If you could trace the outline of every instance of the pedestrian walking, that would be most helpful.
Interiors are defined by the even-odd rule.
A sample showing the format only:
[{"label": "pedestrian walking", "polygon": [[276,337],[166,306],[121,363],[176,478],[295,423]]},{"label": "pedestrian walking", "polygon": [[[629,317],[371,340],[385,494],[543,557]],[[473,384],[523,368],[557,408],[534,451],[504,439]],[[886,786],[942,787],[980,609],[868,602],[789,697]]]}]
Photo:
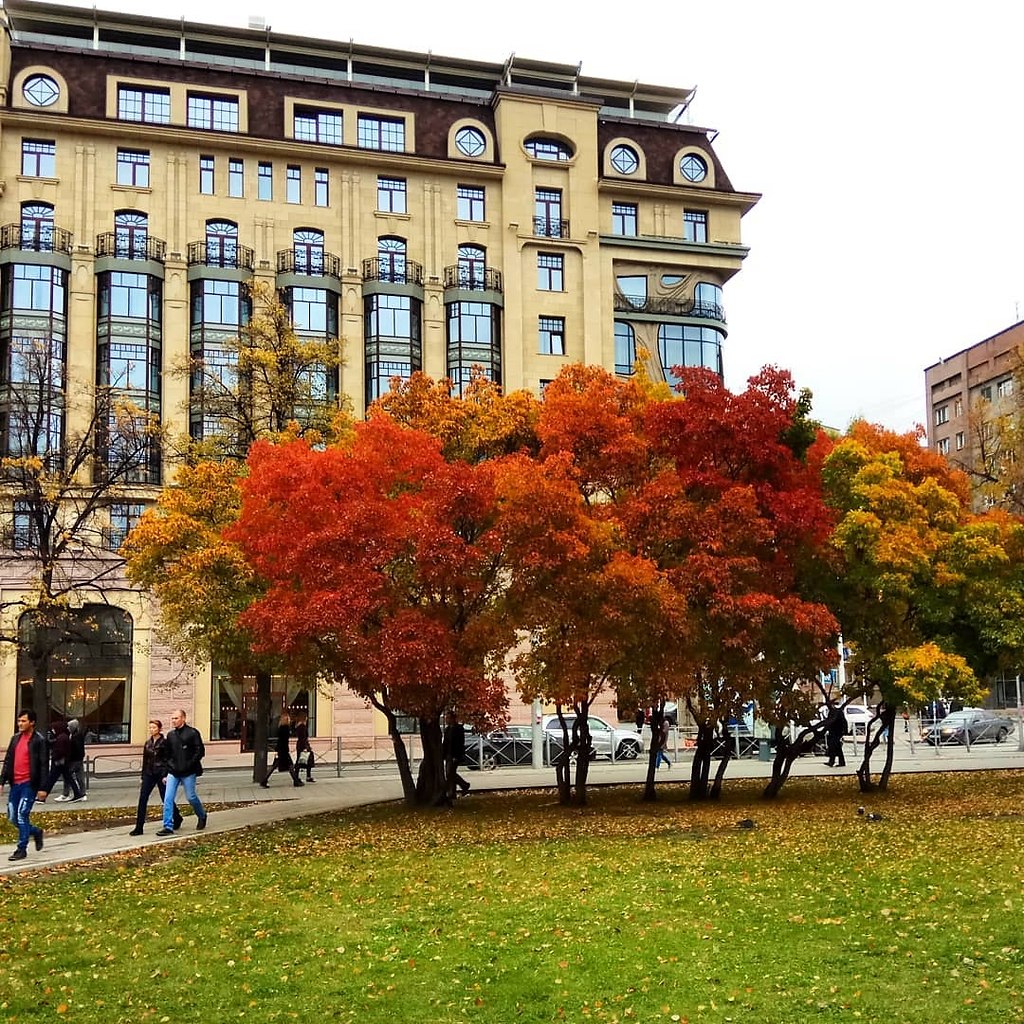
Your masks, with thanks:
[{"label": "pedestrian walking", "polygon": [[69,795],[62,795],[55,798],[55,802],[76,801],[87,799],[70,770],[71,740],[67,726],[59,721],[54,727],[54,737],[51,748],[49,772],[42,788],[46,795],[39,799],[44,800],[52,791],[58,779],[63,779],[65,788]]},{"label": "pedestrian walking", "polygon": [[849,727],[846,716],[842,708],[834,706],[829,713],[825,732],[826,740],[827,765],[831,767],[845,767],[846,762],[843,746],[844,737],[849,733]]},{"label": "pedestrian walking", "polygon": [[163,837],[174,835],[175,799],[179,784],[184,788],[187,799],[197,815],[196,830],[204,830],[207,824],[208,816],[196,791],[196,780],[203,772],[202,761],[206,753],[201,734],[188,724],[185,709],[179,709],[171,715],[172,728],[166,738],[165,748],[167,753],[168,770],[163,808],[163,826],[155,835]]},{"label": "pedestrian walking", "polygon": [[652,743],[656,744],[657,755],[655,765],[656,770],[660,767],[663,761],[670,770],[673,765],[665,752],[667,748],[670,731],[670,723],[668,717],[662,714],[660,724],[658,728],[656,737],[653,722],[652,725]]},{"label": "pedestrian walking", "polygon": [[316,780],[311,776],[314,763],[314,755],[309,741],[308,718],[306,712],[299,712],[296,717],[295,731],[296,745],[296,765],[297,773],[305,767],[305,783],[315,783]]},{"label": "pedestrian walking", "polygon": [[286,709],[281,712],[277,733],[275,757],[264,778],[260,784],[262,788],[269,788],[269,780],[274,771],[287,772],[292,778],[294,786],[303,786],[304,784],[298,777],[298,768],[292,758],[290,751],[291,721],[289,713]]},{"label": "pedestrian walking", "polygon": [[445,719],[446,723],[442,738],[441,752],[444,766],[445,778],[445,797],[448,802],[454,801],[457,787],[464,795],[470,788],[470,783],[458,774],[458,768],[465,760],[465,732],[454,711],[447,711]]},{"label": "pedestrian walking", "polygon": [[45,801],[47,793],[44,787],[47,771],[46,740],[36,729],[36,715],[34,710],[27,709],[18,714],[17,731],[8,744],[2,769],[0,769],[0,793],[5,785],[9,786],[7,812],[9,821],[18,829],[17,847],[7,860],[18,861],[26,858],[28,843],[31,838],[37,851],[43,850],[44,830],[30,823],[30,815],[35,799]]},{"label": "pedestrian walking", "polygon": [[[162,722],[158,718],[149,721],[149,736],[143,747],[140,788],[136,816],[135,826],[128,835],[138,836],[143,834],[148,802],[154,788],[158,789],[162,805],[166,797],[166,777],[168,773],[166,738],[162,732]],[[175,831],[180,827],[183,820],[177,805],[173,803],[173,815],[172,826]]]},{"label": "pedestrian walking", "polygon": [[[68,761],[69,773],[77,785],[78,790],[83,794],[82,799],[87,799],[84,768],[86,755],[86,736],[81,727],[78,719],[71,719],[68,723],[69,748]],[[65,781],[62,796],[66,799],[73,799],[74,794],[71,786]]]}]

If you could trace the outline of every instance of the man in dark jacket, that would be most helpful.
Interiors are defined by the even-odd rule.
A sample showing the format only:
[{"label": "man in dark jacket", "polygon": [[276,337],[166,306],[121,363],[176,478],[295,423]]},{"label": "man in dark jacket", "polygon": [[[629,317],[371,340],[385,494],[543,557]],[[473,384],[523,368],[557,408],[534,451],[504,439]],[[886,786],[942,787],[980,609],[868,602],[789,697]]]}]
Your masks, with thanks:
[{"label": "man in dark jacket", "polygon": [[849,732],[848,722],[843,707],[833,707],[829,713],[826,728],[826,750],[828,757],[826,764],[831,767],[845,767],[844,738]]},{"label": "man in dark jacket", "polygon": [[457,787],[464,795],[470,788],[470,783],[459,775],[457,767],[465,761],[465,732],[454,711],[447,711],[446,722],[442,737],[442,756],[444,764],[446,786],[445,791],[447,799],[451,801],[455,799]]},{"label": "man in dark jacket", "polygon": [[177,709],[171,716],[172,728],[167,735],[165,747],[168,770],[163,811],[163,827],[155,834],[162,837],[174,835],[175,799],[179,783],[184,787],[187,799],[197,815],[197,830],[205,829],[207,822],[207,814],[196,792],[196,778],[203,773],[202,760],[205,755],[205,748],[200,733],[188,725],[185,709]]},{"label": "man in dark jacket", "polygon": [[3,767],[0,771],[0,792],[6,784],[10,786],[8,798],[8,819],[18,830],[18,845],[8,860],[17,861],[26,858],[29,839],[33,840],[37,851],[43,848],[43,829],[30,823],[30,813],[35,799],[46,800],[47,755],[45,738],[36,730],[36,714],[31,708],[20,712],[17,721],[18,731],[12,738],[7,748]]}]

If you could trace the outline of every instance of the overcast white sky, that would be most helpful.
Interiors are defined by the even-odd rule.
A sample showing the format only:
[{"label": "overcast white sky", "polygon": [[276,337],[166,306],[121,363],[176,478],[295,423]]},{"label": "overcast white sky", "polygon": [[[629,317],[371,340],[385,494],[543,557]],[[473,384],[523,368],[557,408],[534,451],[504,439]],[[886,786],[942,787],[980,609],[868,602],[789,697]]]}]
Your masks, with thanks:
[{"label": "overcast white sky", "polygon": [[[273,6],[266,0],[166,0],[160,15],[241,27],[251,15],[263,15],[274,30],[502,62],[509,54],[583,65],[583,74],[699,88],[690,119],[720,131],[715,146],[736,188],[764,195],[744,221],[744,240],[752,249],[743,269],[724,291],[730,334],[725,351],[727,383],[736,389],[765,362],[788,368],[814,393],[816,417],[840,429],[857,415],[901,430],[925,419],[923,368],[1024,318],[1024,236],[1021,45],[1024,40],[1024,5],[1010,0],[976,0],[968,5],[939,0],[862,0],[856,4],[802,0],[722,0],[700,4],[660,0],[631,6],[526,0],[473,4],[396,0],[348,5],[299,0]],[[152,0],[100,0],[99,8],[156,14]]]}]

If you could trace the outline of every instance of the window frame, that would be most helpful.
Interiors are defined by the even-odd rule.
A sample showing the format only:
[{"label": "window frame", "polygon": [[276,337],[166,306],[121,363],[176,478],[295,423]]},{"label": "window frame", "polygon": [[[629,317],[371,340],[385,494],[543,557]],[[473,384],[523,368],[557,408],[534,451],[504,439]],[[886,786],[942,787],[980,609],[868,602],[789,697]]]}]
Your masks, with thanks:
[{"label": "window frame", "polygon": [[298,141],[323,145],[342,146],[344,139],[344,115],[342,110],[300,105],[296,105],[292,113],[292,137]]},{"label": "window frame", "polygon": [[684,209],[683,220],[683,237],[685,241],[696,243],[706,243],[708,239],[708,213],[704,210],[698,210]]},{"label": "window frame", "polygon": [[537,251],[537,289],[541,291],[564,292],[564,255],[560,253]]},{"label": "window frame", "polygon": [[314,168],[314,206],[321,207],[329,207],[330,199],[329,172],[327,168]]},{"label": "window frame", "polygon": [[[617,143],[613,147],[608,156],[610,166],[619,174],[626,175],[634,175],[640,170],[640,160],[639,155],[633,147],[625,143]],[[627,170],[620,166],[618,162],[619,158],[628,155],[632,162],[632,165]]]},{"label": "window frame", "polygon": [[240,158],[228,157],[228,186],[227,195],[231,198],[244,198],[244,159]]},{"label": "window frame", "polygon": [[301,165],[286,165],[286,192],[285,201],[289,204],[301,204],[302,180],[302,169]]},{"label": "window frame", "polygon": [[115,157],[115,180],[118,185],[137,188],[150,188],[150,152],[146,150],[131,149],[118,146]]},{"label": "window frame", "polygon": [[369,150],[402,153],[406,152],[406,118],[366,113],[357,113],[357,148]]},{"label": "window frame", "polygon": [[241,104],[238,96],[190,90],[186,92],[186,126],[194,130],[227,132],[238,133],[241,120]]},{"label": "window frame", "polygon": [[538,319],[538,352],[542,355],[566,356],[565,318],[560,316],[552,316],[540,315]]},{"label": "window frame", "polygon": [[388,175],[377,175],[377,212],[400,214],[407,214],[408,206],[407,179]]},{"label": "window frame", "polygon": [[[635,203],[612,202],[612,235],[623,237],[638,237],[639,204]],[[625,230],[631,220],[633,231]]]},{"label": "window frame", "polygon": [[[56,141],[23,137],[21,141],[21,176],[40,178],[56,178]],[[34,170],[29,169],[27,164],[30,160],[35,166]],[[48,148],[32,149],[27,147],[46,147]]]},{"label": "window frame", "polygon": [[[486,216],[486,190],[485,186],[465,185],[456,185],[456,219],[476,223],[485,222]],[[473,196],[469,193],[480,193]],[[475,216],[478,212],[480,216]]]},{"label": "window frame", "polygon": [[[116,96],[118,120],[136,123],[167,125],[171,123],[171,93],[169,88],[163,88],[124,83],[118,83]],[[131,94],[138,94],[138,116],[132,116],[132,109],[127,106],[126,101]]]}]

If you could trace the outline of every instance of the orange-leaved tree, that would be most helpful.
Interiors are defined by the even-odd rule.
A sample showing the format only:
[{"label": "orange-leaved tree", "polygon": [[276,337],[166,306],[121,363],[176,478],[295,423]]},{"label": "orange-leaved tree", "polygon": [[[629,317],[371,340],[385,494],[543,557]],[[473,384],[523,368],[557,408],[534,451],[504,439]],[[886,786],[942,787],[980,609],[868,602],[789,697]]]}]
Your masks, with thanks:
[{"label": "orange-leaved tree", "polygon": [[[512,546],[533,543],[545,530],[530,514],[530,502],[543,487],[531,460],[515,458],[474,463],[445,460],[438,440],[380,416],[357,426],[349,443],[316,450],[301,442],[277,446],[257,444],[250,455],[240,519],[232,534],[269,586],[242,618],[267,649],[281,651],[294,665],[314,669],[345,683],[386,717],[407,802],[425,804],[439,801],[444,791],[440,719],[445,709],[456,708],[464,720],[480,724],[502,716],[505,700],[500,671],[518,633],[506,601],[512,565],[526,565],[519,578],[530,576],[529,561],[512,552]],[[424,753],[415,781],[397,719],[403,714],[418,720]]]},{"label": "orange-leaved tree", "polygon": [[[730,753],[730,725],[752,701],[770,723],[788,712],[784,695],[834,662],[837,622],[809,585],[832,522],[807,453],[815,434],[807,420],[807,396],[797,396],[789,373],[766,367],[740,395],[729,392],[715,374],[701,370],[678,370],[685,401],[651,404],[645,427],[657,454],[668,463],[638,494],[627,523],[636,543],[665,570],[686,602],[689,627],[677,654],[691,677],[685,701],[698,729],[689,785],[692,800],[718,797]],[[712,780],[712,760],[719,745],[723,755]]]}]

